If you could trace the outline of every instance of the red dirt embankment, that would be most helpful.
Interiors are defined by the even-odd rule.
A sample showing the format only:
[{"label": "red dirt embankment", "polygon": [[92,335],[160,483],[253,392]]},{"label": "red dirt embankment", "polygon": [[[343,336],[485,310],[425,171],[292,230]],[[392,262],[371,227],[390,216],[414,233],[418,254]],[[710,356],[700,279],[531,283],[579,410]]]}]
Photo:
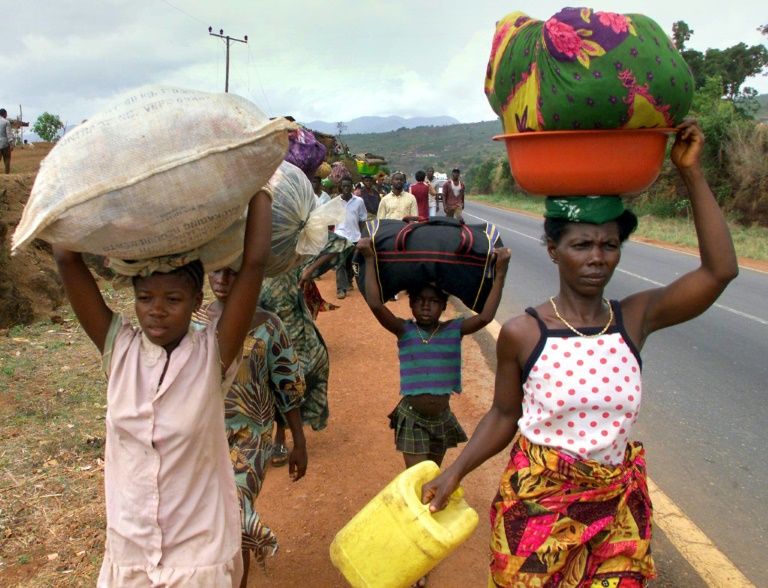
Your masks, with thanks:
[{"label": "red dirt embankment", "polygon": [[63,292],[51,255],[50,246],[38,240],[16,255],[10,256],[11,237],[18,223],[34,182],[35,172],[21,174],[0,175],[0,328],[6,328],[18,324],[27,324],[35,320],[49,315],[63,302]]}]

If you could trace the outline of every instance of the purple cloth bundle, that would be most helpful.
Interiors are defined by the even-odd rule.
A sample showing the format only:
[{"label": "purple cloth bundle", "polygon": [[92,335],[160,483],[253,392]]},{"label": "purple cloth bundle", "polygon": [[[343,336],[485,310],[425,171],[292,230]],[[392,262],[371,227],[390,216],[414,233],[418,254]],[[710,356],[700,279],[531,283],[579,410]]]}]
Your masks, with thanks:
[{"label": "purple cloth bundle", "polygon": [[284,160],[298,167],[310,178],[314,176],[316,171],[324,160],[326,155],[326,147],[316,139],[312,131],[301,128],[289,133],[289,148]]}]

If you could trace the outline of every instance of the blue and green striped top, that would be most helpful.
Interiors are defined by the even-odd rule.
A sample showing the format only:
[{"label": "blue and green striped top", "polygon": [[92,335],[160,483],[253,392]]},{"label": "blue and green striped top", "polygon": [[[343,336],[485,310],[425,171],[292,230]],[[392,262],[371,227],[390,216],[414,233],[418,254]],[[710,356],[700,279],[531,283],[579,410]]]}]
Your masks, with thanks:
[{"label": "blue and green striped top", "polygon": [[427,394],[440,395],[461,391],[461,327],[464,319],[456,319],[442,323],[439,329],[428,342],[424,343],[413,320],[406,320],[403,333],[398,340],[401,395]]}]

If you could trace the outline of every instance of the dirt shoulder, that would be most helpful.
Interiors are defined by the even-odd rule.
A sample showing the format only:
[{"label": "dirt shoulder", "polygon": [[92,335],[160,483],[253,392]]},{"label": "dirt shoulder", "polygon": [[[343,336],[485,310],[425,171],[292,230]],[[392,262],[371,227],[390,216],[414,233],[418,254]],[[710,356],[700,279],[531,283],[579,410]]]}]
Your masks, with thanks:
[{"label": "dirt shoulder", "polygon": [[[270,470],[259,500],[259,512],[278,535],[281,547],[277,556],[268,562],[266,574],[255,570],[249,586],[290,587],[310,584],[319,587],[343,586],[344,580],[329,561],[329,547],[334,535],[403,468],[401,455],[396,452],[387,416],[399,400],[396,339],[377,324],[358,291],[354,291],[350,297],[338,302],[340,309],[319,314],[318,324],[328,346],[331,360],[330,399],[330,420],[328,428],[321,432],[307,431],[310,464],[306,478],[296,483],[290,483],[285,469]],[[507,458],[502,453],[468,476],[463,484],[469,504],[478,511],[481,521],[472,537],[432,572],[430,584],[434,586],[475,586],[483,583],[487,575],[488,509]],[[493,375],[475,338],[466,337],[463,344],[463,393],[452,400],[453,409],[469,436],[489,405],[493,390]],[[333,274],[328,274],[317,283],[326,299],[335,301]],[[402,317],[410,316],[407,300],[391,303],[393,312]],[[456,458],[459,450],[453,449],[445,457],[448,464]]]}]

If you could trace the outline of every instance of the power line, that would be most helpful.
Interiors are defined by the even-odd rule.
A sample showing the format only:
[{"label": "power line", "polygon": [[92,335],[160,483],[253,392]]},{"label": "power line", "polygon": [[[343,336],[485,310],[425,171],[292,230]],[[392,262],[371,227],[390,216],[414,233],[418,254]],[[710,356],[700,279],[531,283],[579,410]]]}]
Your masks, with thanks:
[{"label": "power line", "polygon": [[248,36],[245,34],[243,39],[234,38],[224,34],[223,28],[219,30],[219,33],[214,33],[212,28],[210,25],[208,28],[209,35],[221,38],[226,41],[226,63],[225,86],[225,93],[228,92],[229,78],[229,56],[230,52],[229,48],[232,41],[248,44]]},{"label": "power line", "polygon": [[[264,89],[259,71],[254,62],[252,58],[250,46],[248,50],[249,70],[249,74],[252,67],[256,74],[256,78],[263,97],[265,101],[265,106],[269,115],[272,116],[274,115],[271,105]],[[250,75],[249,78],[250,81]]]},{"label": "power line", "polygon": [[182,13],[196,21],[205,24],[205,22],[175,5],[170,2],[167,0],[159,0],[174,9]]}]

